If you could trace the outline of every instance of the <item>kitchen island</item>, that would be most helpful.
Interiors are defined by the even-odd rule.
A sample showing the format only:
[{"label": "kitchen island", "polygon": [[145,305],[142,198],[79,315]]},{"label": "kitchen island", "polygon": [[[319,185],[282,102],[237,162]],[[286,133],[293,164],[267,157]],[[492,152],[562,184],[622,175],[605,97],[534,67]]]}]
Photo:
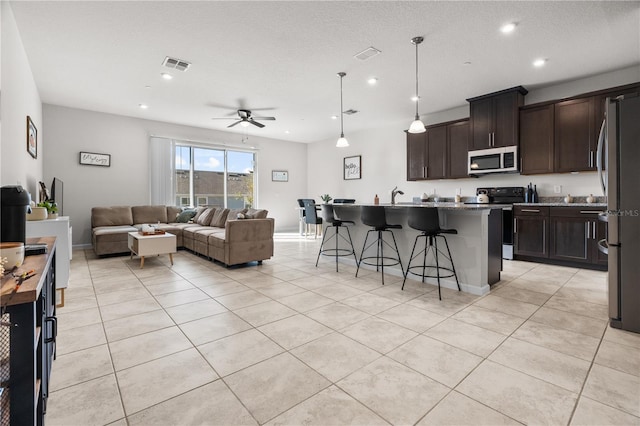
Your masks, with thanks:
[{"label": "kitchen island", "polygon": [[[502,209],[511,205],[493,204],[468,204],[444,202],[438,203],[425,203],[416,204],[379,204],[386,208],[387,224],[401,224],[403,229],[393,230],[397,243],[404,268],[406,268],[415,238],[420,232],[409,227],[408,222],[408,209],[431,207],[438,208],[441,228],[457,229],[458,235],[446,235],[451,251],[461,290],[476,295],[488,294],[491,285],[499,281],[502,268]],[[371,229],[360,221],[360,207],[373,204],[333,204],[336,216],[343,220],[353,220],[356,226],[349,225],[350,230],[356,252],[359,259],[367,231]],[[457,290],[455,278],[441,279],[441,286]],[[400,265],[385,267],[385,272],[397,276],[402,276]],[[342,257],[339,261],[356,265],[352,257]],[[426,282],[437,285],[436,278],[426,278]],[[408,279],[421,280],[419,276],[409,274]],[[374,267],[362,264],[361,268],[374,269]]]}]

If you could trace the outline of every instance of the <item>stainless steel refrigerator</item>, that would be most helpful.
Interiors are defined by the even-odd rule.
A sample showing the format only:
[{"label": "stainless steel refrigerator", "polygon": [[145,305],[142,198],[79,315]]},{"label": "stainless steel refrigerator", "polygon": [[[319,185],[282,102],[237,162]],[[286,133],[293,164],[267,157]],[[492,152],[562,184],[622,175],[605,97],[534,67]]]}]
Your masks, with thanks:
[{"label": "stainless steel refrigerator", "polygon": [[608,199],[608,211],[600,218],[608,222],[607,239],[599,242],[599,249],[608,254],[608,279],[610,324],[613,327],[640,333],[640,96],[626,95],[613,99],[608,99],[605,106],[606,114],[598,146],[598,164],[606,167],[599,167],[599,175],[603,190]]}]

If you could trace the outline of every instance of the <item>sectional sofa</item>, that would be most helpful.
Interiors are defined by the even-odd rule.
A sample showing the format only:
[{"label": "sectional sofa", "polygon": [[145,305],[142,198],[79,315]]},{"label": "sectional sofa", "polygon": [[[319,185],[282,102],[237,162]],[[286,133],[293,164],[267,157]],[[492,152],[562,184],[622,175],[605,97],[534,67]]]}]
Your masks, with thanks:
[{"label": "sectional sofa", "polygon": [[181,207],[148,205],[138,206],[93,207],[91,213],[92,243],[95,253],[100,256],[110,254],[130,252],[127,245],[128,232],[137,231],[145,224],[154,225],[159,229],[176,235],[177,249],[182,247],[209,258],[217,260],[228,266],[254,261],[261,262],[273,256],[274,218],[266,218],[268,211],[250,209],[234,210],[212,207],[199,207],[191,220],[186,223],[177,222],[178,216],[182,214]]}]

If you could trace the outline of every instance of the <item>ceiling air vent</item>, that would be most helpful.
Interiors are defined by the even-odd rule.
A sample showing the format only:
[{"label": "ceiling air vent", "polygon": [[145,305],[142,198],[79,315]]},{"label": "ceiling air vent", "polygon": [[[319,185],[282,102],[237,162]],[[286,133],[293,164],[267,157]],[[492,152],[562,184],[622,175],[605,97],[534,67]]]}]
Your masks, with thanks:
[{"label": "ceiling air vent", "polygon": [[351,109],[349,109],[342,112],[347,115],[352,115],[360,111],[352,109]]},{"label": "ceiling air vent", "polygon": [[381,51],[373,47],[368,47],[368,48],[354,55],[354,58],[364,61],[369,59],[381,53]]},{"label": "ceiling air vent", "polygon": [[186,71],[191,65],[192,64],[186,61],[174,58],[173,58],[166,56],[162,64],[163,66],[181,71]]}]

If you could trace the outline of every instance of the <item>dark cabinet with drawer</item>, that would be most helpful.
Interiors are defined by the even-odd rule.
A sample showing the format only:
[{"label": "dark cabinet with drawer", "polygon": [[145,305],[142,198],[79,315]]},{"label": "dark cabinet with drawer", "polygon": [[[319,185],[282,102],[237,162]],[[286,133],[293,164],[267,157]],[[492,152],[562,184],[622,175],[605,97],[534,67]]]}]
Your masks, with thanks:
[{"label": "dark cabinet with drawer", "polygon": [[606,223],[598,222],[598,216],[604,209],[600,207],[576,207],[514,206],[514,253],[516,257],[525,260],[540,260],[563,265],[591,267],[602,269],[607,266],[607,259],[597,249],[597,240],[606,238]]}]

